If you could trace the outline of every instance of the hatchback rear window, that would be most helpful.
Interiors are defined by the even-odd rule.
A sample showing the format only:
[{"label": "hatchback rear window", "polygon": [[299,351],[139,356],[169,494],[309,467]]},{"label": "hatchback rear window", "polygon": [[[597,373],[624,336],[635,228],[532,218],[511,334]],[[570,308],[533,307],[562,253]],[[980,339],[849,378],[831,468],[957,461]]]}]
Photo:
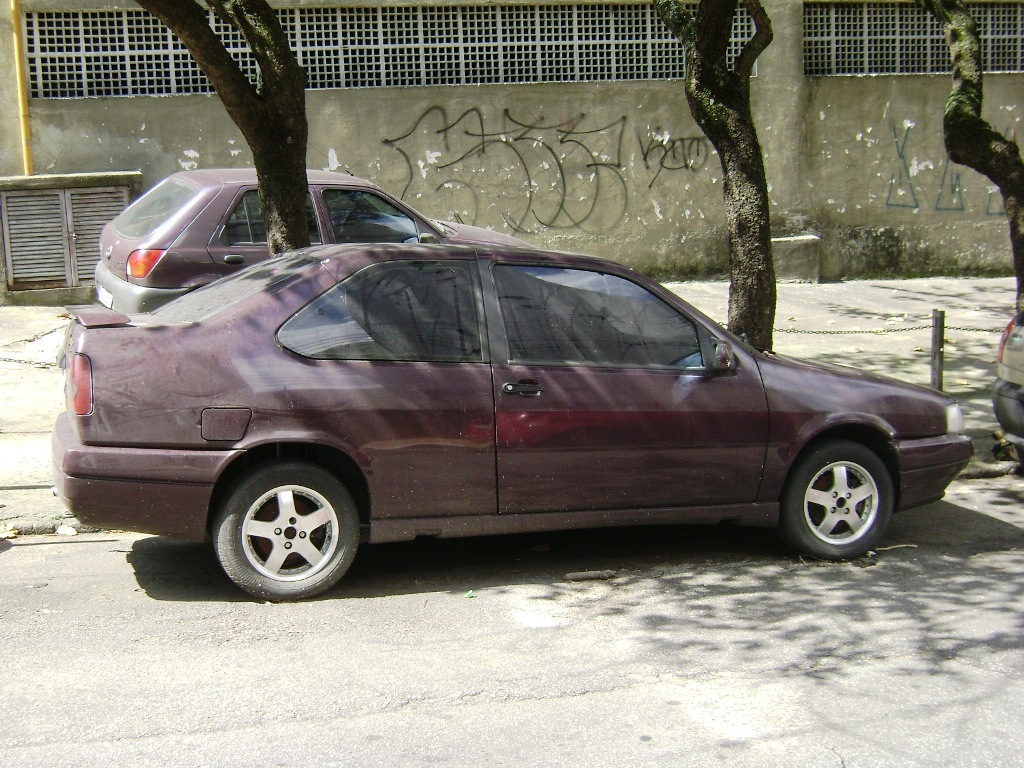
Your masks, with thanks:
[{"label": "hatchback rear window", "polygon": [[121,213],[113,222],[114,229],[123,237],[138,239],[149,235],[171,218],[174,214],[200,193],[198,190],[177,179],[167,178],[140,198]]}]

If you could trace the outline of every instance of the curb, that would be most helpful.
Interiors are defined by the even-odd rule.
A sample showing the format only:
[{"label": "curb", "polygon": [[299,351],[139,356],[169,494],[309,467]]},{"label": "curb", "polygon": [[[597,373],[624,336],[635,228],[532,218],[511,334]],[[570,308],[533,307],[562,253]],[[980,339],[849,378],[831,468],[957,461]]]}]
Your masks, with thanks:
[{"label": "curb", "polygon": [[992,479],[1007,476],[1013,474],[1017,471],[1017,466],[1016,462],[1003,462],[996,464],[987,464],[969,465],[954,479],[959,480],[969,480]]},{"label": "curb", "polygon": [[81,533],[97,533],[103,530],[85,525],[72,516],[55,520],[42,520],[35,518],[15,518],[4,521],[0,526],[0,538],[17,538],[26,536],[49,535],[57,534],[71,536]]}]

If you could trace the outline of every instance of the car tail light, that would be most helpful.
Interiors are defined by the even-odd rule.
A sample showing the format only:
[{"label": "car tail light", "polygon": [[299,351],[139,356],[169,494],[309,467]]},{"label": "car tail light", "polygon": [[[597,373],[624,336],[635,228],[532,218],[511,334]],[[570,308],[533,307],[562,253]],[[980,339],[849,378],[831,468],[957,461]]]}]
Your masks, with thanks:
[{"label": "car tail light", "polygon": [[150,274],[160,260],[165,255],[165,250],[136,250],[128,256],[127,265],[127,272],[130,277],[139,278],[145,278]]},{"label": "car tail light", "polygon": [[85,355],[78,353],[71,353],[69,357],[69,363],[65,395],[69,407],[75,415],[83,416],[91,414],[93,410],[93,385],[91,360]]},{"label": "car tail light", "polygon": [[1017,326],[1017,322],[1020,317],[1019,314],[1011,320],[1003,332],[998,346],[997,357],[997,362],[1002,363],[1006,344],[1010,336]]}]

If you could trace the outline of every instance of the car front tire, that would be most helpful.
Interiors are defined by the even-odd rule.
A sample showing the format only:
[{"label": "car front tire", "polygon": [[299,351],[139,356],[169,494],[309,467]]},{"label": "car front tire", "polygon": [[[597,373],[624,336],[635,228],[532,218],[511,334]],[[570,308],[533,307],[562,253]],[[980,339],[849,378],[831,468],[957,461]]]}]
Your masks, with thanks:
[{"label": "car front tire", "polygon": [[221,566],[233,582],[251,595],[269,601],[286,601],[303,599],[322,593],[337,583],[352,564],[359,542],[359,519],[352,497],[337,478],[319,466],[297,461],[282,461],[260,466],[245,475],[231,487],[215,519],[212,530],[214,547]]},{"label": "car front tire", "polygon": [[877,544],[885,532],[894,508],[893,482],[887,468],[878,455],[863,445],[849,441],[835,440],[820,444],[799,459],[792,470],[781,499],[779,530],[782,539],[791,547],[800,553],[827,560],[841,560],[862,556]]}]

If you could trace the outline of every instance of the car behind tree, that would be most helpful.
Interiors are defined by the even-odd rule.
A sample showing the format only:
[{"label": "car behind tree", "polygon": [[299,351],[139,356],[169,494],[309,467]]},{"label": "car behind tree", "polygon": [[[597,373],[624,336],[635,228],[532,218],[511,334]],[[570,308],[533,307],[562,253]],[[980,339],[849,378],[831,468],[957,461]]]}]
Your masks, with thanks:
[{"label": "car behind tree", "polygon": [[[175,298],[232,272],[270,257],[255,171],[251,169],[211,169],[176,173],[159,183],[104,227],[100,240],[100,259],[95,271],[98,300],[104,305],[126,313],[150,311]],[[344,174],[309,170],[306,206],[310,243],[441,242],[484,242],[525,246],[524,240],[490,230],[456,223],[430,220],[368,181]]]}]

